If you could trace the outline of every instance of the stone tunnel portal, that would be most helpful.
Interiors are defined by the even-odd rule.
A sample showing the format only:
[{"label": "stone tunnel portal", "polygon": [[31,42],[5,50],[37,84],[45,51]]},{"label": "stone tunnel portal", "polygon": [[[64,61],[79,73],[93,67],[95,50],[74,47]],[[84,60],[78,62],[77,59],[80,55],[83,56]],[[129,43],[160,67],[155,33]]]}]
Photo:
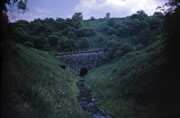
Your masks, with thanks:
[{"label": "stone tunnel portal", "polygon": [[81,68],[80,71],[80,76],[83,76],[87,74],[88,73],[88,69],[86,68]]}]

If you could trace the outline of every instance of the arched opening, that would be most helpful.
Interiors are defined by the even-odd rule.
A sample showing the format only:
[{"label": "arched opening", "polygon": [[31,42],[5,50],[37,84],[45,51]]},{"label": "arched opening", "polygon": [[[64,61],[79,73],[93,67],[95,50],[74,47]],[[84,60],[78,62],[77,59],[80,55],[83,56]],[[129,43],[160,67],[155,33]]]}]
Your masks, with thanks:
[{"label": "arched opening", "polygon": [[82,76],[86,75],[88,71],[87,68],[81,68],[80,72],[80,76]]},{"label": "arched opening", "polygon": [[66,69],[66,65],[58,65],[65,70]]}]

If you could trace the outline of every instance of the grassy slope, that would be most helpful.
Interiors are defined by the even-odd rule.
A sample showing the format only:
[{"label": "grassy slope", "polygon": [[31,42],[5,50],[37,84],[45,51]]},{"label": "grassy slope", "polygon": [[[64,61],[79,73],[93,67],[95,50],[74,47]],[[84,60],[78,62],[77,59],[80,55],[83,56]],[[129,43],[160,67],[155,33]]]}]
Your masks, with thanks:
[{"label": "grassy slope", "polygon": [[86,78],[86,84],[89,88],[93,89],[98,100],[97,103],[107,111],[111,115],[115,118],[166,118],[175,117],[178,113],[178,105],[176,105],[178,100],[177,95],[178,91],[177,87],[178,85],[176,79],[179,77],[176,75],[172,76],[174,72],[170,72],[170,69],[168,69],[167,60],[165,59],[163,50],[164,44],[162,40],[158,40],[146,48],[138,51],[132,51],[122,57],[116,61],[102,66],[92,70],[89,72]]},{"label": "grassy slope", "polygon": [[2,72],[1,78],[2,77],[1,83],[2,91],[2,109],[1,113],[3,118],[63,118],[82,118],[86,117],[86,115],[79,105],[76,98],[79,92],[76,83],[78,78],[77,73],[71,70],[66,71],[58,66],[63,63],[56,59],[52,56],[48,54],[48,52],[39,51],[31,48],[27,48],[15,43],[5,43],[1,45],[2,49],[2,64],[1,68]]}]

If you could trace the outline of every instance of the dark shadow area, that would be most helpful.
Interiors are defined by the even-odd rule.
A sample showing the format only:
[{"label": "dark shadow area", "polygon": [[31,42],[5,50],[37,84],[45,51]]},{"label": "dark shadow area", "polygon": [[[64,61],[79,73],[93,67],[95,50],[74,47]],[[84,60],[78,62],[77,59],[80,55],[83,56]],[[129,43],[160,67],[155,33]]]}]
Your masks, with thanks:
[{"label": "dark shadow area", "polygon": [[80,72],[80,76],[82,76],[86,75],[88,71],[87,68],[81,68]]},{"label": "dark shadow area", "polygon": [[58,65],[65,70],[66,69],[66,65]]}]

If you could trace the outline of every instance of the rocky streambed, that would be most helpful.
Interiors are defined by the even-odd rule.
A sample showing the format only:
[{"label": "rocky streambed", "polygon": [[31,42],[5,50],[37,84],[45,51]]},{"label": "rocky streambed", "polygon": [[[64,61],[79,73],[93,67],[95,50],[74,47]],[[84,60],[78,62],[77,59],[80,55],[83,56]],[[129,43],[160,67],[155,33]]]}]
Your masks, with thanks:
[{"label": "rocky streambed", "polygon": [[94,118],[112,118],[104,112],[104,110],[99,108],[95,103],[95,98],[93,98],[93,94],[90,90],[85,87],[84,82],[85,81],[83,77],[81,75],[79,82],[78,80],[77,85],[80,91],[80,93],[78,97],[78,100],[81,106],[84,110],[88,111],[88,115],[89,114]]}]

